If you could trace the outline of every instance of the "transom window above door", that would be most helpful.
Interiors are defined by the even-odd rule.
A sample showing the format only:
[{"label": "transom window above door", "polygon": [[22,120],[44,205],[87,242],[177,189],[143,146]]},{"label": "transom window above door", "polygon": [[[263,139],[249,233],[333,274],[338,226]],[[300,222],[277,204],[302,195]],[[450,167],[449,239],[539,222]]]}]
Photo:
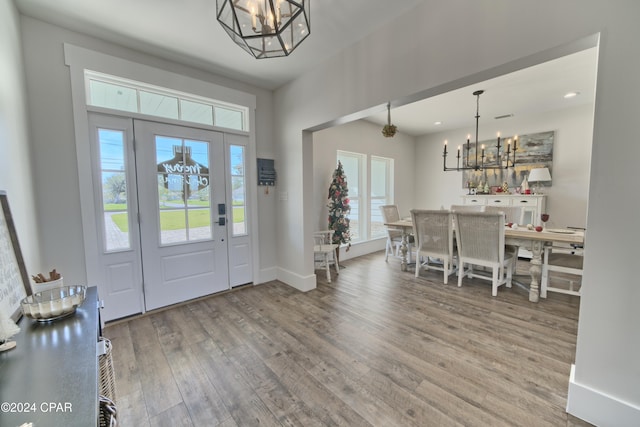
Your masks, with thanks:
[{"label": "transom window above door", "polygon": [[92,71],[84,70],[87,99],[87,105],[127,112],[138,113],[156,117],[166,118],[243,131],[249,131],[249,125],[248,108],[183,92],[176,91],[144,83]]}]

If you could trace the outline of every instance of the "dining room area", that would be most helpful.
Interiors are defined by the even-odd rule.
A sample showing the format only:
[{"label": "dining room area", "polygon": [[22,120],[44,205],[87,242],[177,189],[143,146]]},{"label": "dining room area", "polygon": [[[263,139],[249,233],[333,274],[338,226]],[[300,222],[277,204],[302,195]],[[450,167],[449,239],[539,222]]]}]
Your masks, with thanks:
[{"label": "dining room area", "polygon": [[[435,328],[448,336],[473,345],[453,351],[451,360],[474,363],[478,342],[504,353],[487,355],[482,370],[514,364],[515,370],[486,378],[487,388],[495,377],[512,379],[526,376],[524,364],[535,361],[521,401],[529,401],[531,392],[553,407],[551,395],[536,388],[544,378],[557,375],[558,413],[566,415],[566,396],[575,356],[575,336],[565,336],[567,365],[541,361],[544,353],[558,357],[558,322],[578,322],[582,285],[582,261],[586,245],[593,120],[596,51],[584,50],[557,64],[541,64],[530,71],[526,79],[511,77],[511,82],[532,79],[538,74],[550,84],[553,72],[574,74],[578,66],[585,82],[573,97],[557,94],[566,104],[550,110],[510,107],[501,97],[505,91],[520,93],[512,84],[505,90],[497,79],[462,88],[447,102],[444,95],[425,100],[421,110],[408,105],[393,107],[390,102],[378,115],[313,132],[314,231],[327,229],[328,206],[327,191],[337,164],[343,165],[348,186],[350,241],[339,248],[339,270],[330,269],[330,284],[326,279],[325,270],[315,270],[319,290],[325,285],[358,295],[360,308],[366,312],[397,300],[397,316],[420,317],[409,323],[430,333]],[[517,424],[574,425],[567,419],[550,420],[541,414],[527,414],[518,409],[513,412]],[[451,102],[463,119],[446,118],[441,121],[438,112],[449,108]],[[513,340],[530,344],[534,356],[525,356]],[[520,390],[511,383],[501,394],[519,395]],[[384,134],[392,124],[398,129],[392,138]],[[375,304],[368,300],[372,292],[381,298]],[[404,116],[421,117],[419,126]],[[395,212],[391,218],[384,215],[388,208]],[[468,372],[455,374],[466,379]],[[416,336],[404,337],[413,342]]]},{"label": "dining room area", "polygon": [[[409,219],[413,209],[452,211],[452,207],[476,205],[482,210],[517,209],[517,217],[506,221],[505,233],[509,239],[522,239],[518,256],[527,262],[542,263],[544,242],[555,242],[571,251],[583,243],[587,220],[594,116],[597,47],[590,47],[490,79],[432,96],[414,97],[411,102],[397,103],[389,102],[363,118],[316,131],[313,135],[313,231],[326,230],[328,211],[327,189],[337,163],[343,164],[349,188],[350,212],[346,215],[350,222],[349,251],[344,244],[339,256],[344,260],[384,249],[387,245],[387,232],[380,206],[396,205],[398,219]],[[529,247],[533,241],[540,242],[535,256]]]}]

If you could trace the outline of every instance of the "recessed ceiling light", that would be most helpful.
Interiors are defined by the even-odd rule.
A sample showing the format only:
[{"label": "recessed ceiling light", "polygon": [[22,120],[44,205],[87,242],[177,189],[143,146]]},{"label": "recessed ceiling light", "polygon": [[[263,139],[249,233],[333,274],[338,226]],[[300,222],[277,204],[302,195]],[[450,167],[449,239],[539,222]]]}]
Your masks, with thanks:
[{"label": "recessed ceiling light", "polygon": [[442,122],[441,121],[438,121],[434,122],[434,126],[435,124],[437,126],[442,124]]},{"label": "recessed ceiling light", "polygon": [[565,94],[564,97],[566,99],[572,98],[577,96],[581,93],[577,92],[569,92]]},{"label": "recessed ceiling light", "polygon": [[509,118],[514,116],[513,112],[508,114],[500,115],[501,116],[496,116],[493,118],[497,120],[502,119]]}]

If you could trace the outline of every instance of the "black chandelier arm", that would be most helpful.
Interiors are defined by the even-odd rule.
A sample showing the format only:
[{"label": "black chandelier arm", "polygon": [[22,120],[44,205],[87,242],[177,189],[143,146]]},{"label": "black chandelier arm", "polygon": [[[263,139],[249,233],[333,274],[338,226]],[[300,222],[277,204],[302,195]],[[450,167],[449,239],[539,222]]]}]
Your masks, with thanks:
[{"label": "black chandelier arm", "polygon": [[495,164],[485,164],[487,158],[484,145],[479,147],[478,134],[479,136],[479,101],[480,95],[485,92],[482,90],[478,90],[472,93],[476,96],[475,135],[475,140],[474,144],[475,150],[475,161],[473,166],[470,161],[470,150],[471,146],[470,139],[470,135],[468,135],[466,145],[461,149],[466,150],[466,156],[462,156],[464,165],[460,167],[461,148],[459,145],[456,158],[456,168],[447,167],[447,141],[445,141],[443,152],[443,171],[456,171],[473,170],[478,171],[504,169],[511,167],[515,167],[516,162],[517,140],[517,136],[514,137],[513,146],[513,151],[511,148],[511,141],[509,138],[505,152],[499,132],[497,136]]}]

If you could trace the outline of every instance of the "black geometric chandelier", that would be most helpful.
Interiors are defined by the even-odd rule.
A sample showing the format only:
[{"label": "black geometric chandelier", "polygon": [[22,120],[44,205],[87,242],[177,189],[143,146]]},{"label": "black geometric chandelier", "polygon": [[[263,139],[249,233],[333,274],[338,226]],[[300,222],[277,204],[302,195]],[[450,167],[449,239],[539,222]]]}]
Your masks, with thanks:
[{"label": "black geometric chandelier", "polygon": [[219,22],[235,43],[258,59],[275,57],[288,56],[310,33],[309,0],[216,0],[216,15]]},{"label": "black geometric chandelier", "polygon": [[[470,150],[471,152],[470,135],[467,137],[467,141],[464,147],[458,146],[457,153],[457,163],[456,167],[447,167],[447,141],[444,142],[443,159],[444,171],[451,171],[472,170],[479,171],[491,169],[505,169],[515,166],[517,146],[517,135],[513,140],[513,148],[511,145],[511,139],[508,139],[506,150],[500,144],[501,140],[498,132],[495,156],[490,153],[490,159],[485,154],[485,148],[483,144],[479,149],[478,135],[479,125],[479,96],[485,92],[482,90],[478,90],[472,93],[477,99],[475,144],[475,161],[471,162]],[[461,149],[467,153],[463,158],[462,166],[460,165],[461,153]],[[501,154],[501,147],[503,151]]]}]

